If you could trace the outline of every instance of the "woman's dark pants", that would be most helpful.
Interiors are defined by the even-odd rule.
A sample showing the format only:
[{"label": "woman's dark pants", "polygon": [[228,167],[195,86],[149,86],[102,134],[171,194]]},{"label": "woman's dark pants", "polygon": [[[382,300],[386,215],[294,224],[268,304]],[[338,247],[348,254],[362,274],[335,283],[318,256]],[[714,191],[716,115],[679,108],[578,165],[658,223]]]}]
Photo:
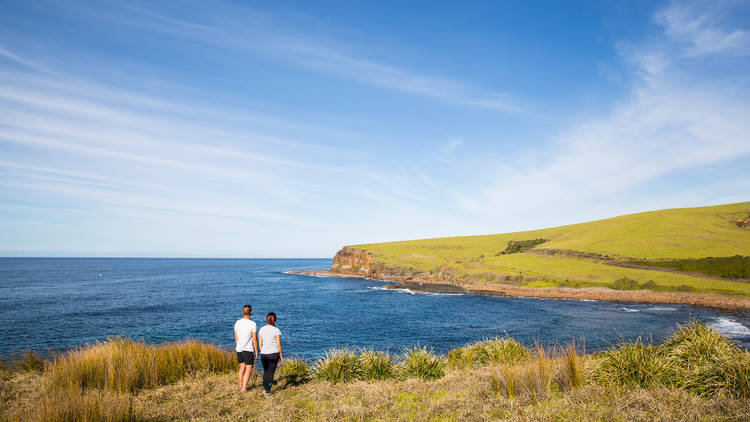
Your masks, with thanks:
[{"label": "woman's dark pants", "polygon": [[263,376],[263,386],[266,392],[270,392],[271,387],[273,383],[274,375],[277,366],[280,358],[280,353],[274,353],[272,354],[261,354],[261,360],[264,371]]}]

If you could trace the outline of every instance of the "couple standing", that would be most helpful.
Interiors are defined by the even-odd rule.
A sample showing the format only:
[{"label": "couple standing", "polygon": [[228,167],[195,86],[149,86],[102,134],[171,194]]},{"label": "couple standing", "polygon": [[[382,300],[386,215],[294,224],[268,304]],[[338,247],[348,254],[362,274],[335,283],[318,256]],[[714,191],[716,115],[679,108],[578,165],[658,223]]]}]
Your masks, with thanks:
[{"label": "couple standing", "polygon": [[[259,350],[264,371],[263,379],[264,395],[269,396],[276,368],[282,359],[281,332],[275,325],[277,315],[273,312],[269,312],[266,317],[267,324],[256,333],[256,323],[250,319],[252,312],[252,305],[245,305],[242,309],[243,318],[236,322],[234,328],[237,357],[239,365],[239,371],[238,375],[240,391],[245,392]],[[258,338],[260,338],[260,349],[258,345]]]}]

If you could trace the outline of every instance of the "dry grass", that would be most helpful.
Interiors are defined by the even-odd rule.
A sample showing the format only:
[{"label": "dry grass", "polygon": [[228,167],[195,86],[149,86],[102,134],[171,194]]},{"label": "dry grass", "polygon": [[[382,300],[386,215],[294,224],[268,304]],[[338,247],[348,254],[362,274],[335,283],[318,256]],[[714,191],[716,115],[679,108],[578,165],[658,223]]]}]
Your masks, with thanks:
[{"label": "dry grass", "polygon": [[156,345],[152,345],[121,338],[113,338],[104,342],[79,348],[59,356],[49,365],[45,375],[48,388],[71,391],[94,388],[120,392],[134,392],[138,390],[172,383],[188,375],[203,371],[214,372],[227,372],[236,369],[236,362],[233,354],[212,345],[196,341],[189,341]]},{"label": "dry grass", "polygon": [[31,420],[68,422],[125,422],[146,420],[142,415],[142,409],[135,409],[133,405],[134,397],[127,395],[118,395],[107,392],[97,391],[56,391],[58,392],[46,393],[40,397],[33,407],[26,407],[15,410],[8,415],[8,421],[26,421]]},{"label": "dry grass", "polygon": [[[443,368],[447,359],[420,348],[411,350],[425,366],[420,369],[439,367],[442,375],[431,379],[402,377],[399,373],[378,381],[362,380],[331,382],[311,379],[310,367],[303,361],[288,361],[280,369],[276,393],[271,399],[263,397],[259,377],[252,377],[249,393],[237,392],[235,375],[222,373],[206,361],[199,365],[187,363],[191,370],[177,373],[170,383],[157,377],[137,388],[124,388],[122,384],[109,382],[105,371],[93,371],[103,379],[82,384],[78,373],[70,368],[74,356],[86,360],[104,345],[96,345],[72,352],[47,365],[44,372],[0,371],[0,420],[36,420],[40,421],[97,420],[125,421],[140,420],[256,420],[260,421],[315,420],[599,420],[672,420],[677,421],[728,420],[750,420],[750,404],[744,392],[749,379],[750,355],[703,326],[690,325],[679,329],[671,339],[660,346],[633,344],[597,356],[587,356],[577,344],[551,350],[538,346],[524,350],[520,359],[472,360],[470,364]],[[671,371],[665,370],[651,382],[620,383],[611,367],[614,363],[623,367],[622,374],[630,376],[649,366],[654,355],[668,366],[673,359],[686,359],[691,362],[684,378],[709,389],[712,394],[704,394],[691,383],[668,383]],[[362,365],[368,355],[377,361],[376,367],[403,367],[394,357],[369,350],[347,353]],[[60,384],[51,380],[62,375],[61,368],[66,368],[79,381]],[[162,346],[139,345],[157,355],[163,347],[186,347],[184,343]],[[129,350],[142,350],[130,342],[108,343]],[[135,354],[131,359],[144,360],[143,354]],[[227,353],[213,346],[203,345],[220,353]],[[650,348],[658,349],[659,353],[643,352]]]}]

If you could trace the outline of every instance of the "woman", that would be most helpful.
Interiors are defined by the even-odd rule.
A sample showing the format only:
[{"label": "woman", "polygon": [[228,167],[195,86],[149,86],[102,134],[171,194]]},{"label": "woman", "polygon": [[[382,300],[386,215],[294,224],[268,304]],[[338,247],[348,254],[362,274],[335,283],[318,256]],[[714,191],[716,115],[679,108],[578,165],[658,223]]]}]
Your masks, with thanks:
[{"label": "woman", "polygon": [[282,359],[281,332],[275,325],[277,318],[275,312],[269,312],[266,318],[267,324],[258,331],[260,346],[261,361],[264,370],[263,379],[264,395],[269,396],[273,382],[274,374],[277,366]]}]

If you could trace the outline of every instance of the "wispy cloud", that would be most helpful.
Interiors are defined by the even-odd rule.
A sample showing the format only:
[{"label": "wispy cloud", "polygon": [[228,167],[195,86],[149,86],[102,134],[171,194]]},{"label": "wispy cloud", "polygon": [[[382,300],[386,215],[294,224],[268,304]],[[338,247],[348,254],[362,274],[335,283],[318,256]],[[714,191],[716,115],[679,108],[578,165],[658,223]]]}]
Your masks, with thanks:
[{"label": "wispy cloud", "polygon": [[656,22],[663,26],[665,34],[673,41],[681,43],[684,55],[691,57],[716,54],[731,55],[750,55],[750,32],[744,28],[730,27],[723,23],[727,17],[737,5],[735,2],[727,1],[722,2],[704,1],[699,1],[694,3],[674,3],[655,15]]},{"label": "wispy cloud", "polygon": [[[656,13],[656,21],[663,25],[663,38],[623,49],[623,60],[631,65],[636,79],[627,99],[599,118],[581,121],[553,140],[548,149],[524,163],[503,163],[491,178],[498,181],[486,190],[455,193],[464,209],[490,217],[498,217],[498,211],[511,201],[514,221],[523,221],[518,215],[543,213],[553,204],[557,211],[547,224],[563,223],[571,213],[573,222],[591,214],[612,212],[606,203],[618,203],[630,197],[633,189],[641,190],[640,204],[645,203],[649,184],[664,175],[718,163],[750,154],[750,90],[744,76],[731,72],[703,72],[701,67],[718,58],[746,54],[746,29],[728,29],[720,18],[729,11],[717,12],[712,2],[687,5],[673,5]],[[582,204],[589,204],[590,211],[581,211]],[[683,61],[689,55],[689,64]]]},{"label": "wispy cloud", "polygon": [[[238,12],[240,17],[228,19],[225,14],[220,18],[211,15],[195,16],[186,19],[163,15],[147,8],[127,8],[154,21],[148,28],[155,31],[166,32],[188,38],[199,39],[203,42],[238,51],[261,52],[279,57],[292,63],[370,85],[404,93],[428,97],[450,103],[511,113],[529,113],[521,103],[506,93],[489,92],[462,81],[434,76],[411,70],[399,65],[380,62],[352,52],[357,47],[352,45],[343,46],[341,41],[328,39],[317,39],[313,34],[301,32],[280,24],[272,17],[256,13]],[[225,4],[221,7],[225,13],[231,6]],[[123,20],[115,16],[108,16],[109,19]],[[137,25],[144,26],[143,22],[139,20]]]}]

